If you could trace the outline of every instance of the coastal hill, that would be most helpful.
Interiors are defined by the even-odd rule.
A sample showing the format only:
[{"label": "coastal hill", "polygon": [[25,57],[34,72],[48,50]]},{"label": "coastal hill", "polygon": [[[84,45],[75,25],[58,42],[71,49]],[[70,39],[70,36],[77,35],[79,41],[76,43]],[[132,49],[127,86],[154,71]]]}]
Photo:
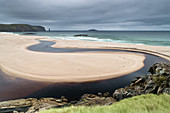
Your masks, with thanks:
[{"label": "coastal hill", "polygon": [[45,31],[45,28],[41,26],[34,26],[26,24],[0,24],[0,32],[32,32]]}]

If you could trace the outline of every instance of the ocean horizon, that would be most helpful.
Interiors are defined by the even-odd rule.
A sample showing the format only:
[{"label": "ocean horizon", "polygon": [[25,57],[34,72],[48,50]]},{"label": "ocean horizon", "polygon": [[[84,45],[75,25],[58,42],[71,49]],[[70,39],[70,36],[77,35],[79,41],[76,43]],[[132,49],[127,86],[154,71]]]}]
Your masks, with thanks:
[{"label": "ocean horizon", "polygon": [[[140,45],[144,45],[161,46],[170,46],[170,31],[108,31],[104,30],[96,31],[75,30],[52,30],[54,31],[38,32],[32,32],[37,34],[31,34],[33,35],[40,36],[44,36],[50,39],[55,39],[72,40],[83,40],[88,41],[105,42],[122,43],[127,43]],[[13,32],[14,34],[18,34],[22,35],[26,32]],[[80,34],[85,34],[89,36],[74,36],[77,35],[82,35]]]}]

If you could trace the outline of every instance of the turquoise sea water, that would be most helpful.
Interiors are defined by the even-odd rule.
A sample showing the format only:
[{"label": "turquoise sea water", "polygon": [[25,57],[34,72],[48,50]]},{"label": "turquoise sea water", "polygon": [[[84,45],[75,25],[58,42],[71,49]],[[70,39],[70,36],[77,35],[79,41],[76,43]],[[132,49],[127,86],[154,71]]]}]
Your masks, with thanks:
[{"label": "turquoise sea water", "polygon": [[[49,38],[56,39],[74,40],[86,40],[90,41],[107,42],[124,43],[130,43],[142,45],[146,45],[163,46],[170,46],[170,31],[53,31],[49,32],[35,32],[38,33],[33,35],[44,36],[45,36]],[[88,36],[73,36],[80,34],[88,34]],[[22,33],[16,33],[19,34],[24,34]]]}]

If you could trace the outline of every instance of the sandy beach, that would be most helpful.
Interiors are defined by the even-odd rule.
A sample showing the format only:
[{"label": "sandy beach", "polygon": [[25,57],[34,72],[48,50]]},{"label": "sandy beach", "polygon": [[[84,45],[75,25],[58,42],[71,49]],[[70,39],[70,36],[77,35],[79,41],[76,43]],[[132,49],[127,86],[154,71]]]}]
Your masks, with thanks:
[{"label": "sandy beach", "polygon": [[[48,41],[49,40],[57,43],[51,47],[58,48],[105,48],[103,49],[120,48],[130,50],[146,52],[160,56],[165,58],[169,60],[170,51],[170,47],[151,46],[130,44],[111,43],[103,42],[80,41],[64,40],[58,40],[48,39],[44,37],[36,36],[26,36],[0,33],[0,67],[2,71],[12,76],[18,77],[31,80],[51,82],[80,82],[93,81],[107,79],[121,76],[141,69],[144,65],[145,55],[141,54],[126,52],[87,52],[65,53],[51,53],[39,52],[27,50],[27,47],[39,43],[36,39],[44,40]],[[164,55],[161,54],[166,54]]]}]

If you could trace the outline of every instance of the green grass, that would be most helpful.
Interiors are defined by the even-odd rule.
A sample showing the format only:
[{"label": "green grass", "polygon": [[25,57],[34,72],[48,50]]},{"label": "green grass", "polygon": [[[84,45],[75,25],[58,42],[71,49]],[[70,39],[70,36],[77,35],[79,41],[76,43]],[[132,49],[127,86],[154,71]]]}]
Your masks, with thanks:
[{"label": "green grass", "polygon": [[39,113],[170,113],[170,95],[162,94],[164,95],[145,94],[147,95],[142,95],[133,97],[131,98],[125,99],[113,104],[114,105],[106,106],[92,106],[88,107],[84,106],[74,106],[62,108],[46,110],[47,111],[42,111]]}]

